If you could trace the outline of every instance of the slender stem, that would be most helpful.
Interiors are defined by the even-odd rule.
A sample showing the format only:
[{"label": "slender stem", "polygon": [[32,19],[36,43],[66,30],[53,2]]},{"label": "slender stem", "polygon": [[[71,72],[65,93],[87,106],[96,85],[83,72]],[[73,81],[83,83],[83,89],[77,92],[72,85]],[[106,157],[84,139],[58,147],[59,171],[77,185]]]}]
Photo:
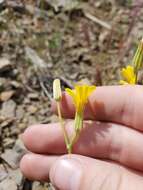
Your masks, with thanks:
[{"label": "slender stem", "polygon": [[135,77],[136,77],[135,80],[135,84],[137,84],[138,80],[138,72],[136,72]]},{"label": "slender stem", "polygon": [[72,152],[72,146],[70,142],[67,147],[68,154],[71,154]]},{"label": "slender stem", "polygon": [[80,130],[76,130],[74,133],[74,135],[72,137],[69,148],[69,153],[72,153],[72,150],[73,146],[77,140],[79,136],[80,132]]},{"label": "slender stem", "polygon": [[69,138],[67,132],[65,128],[63,119],[61,113],[60,104],[57,100],[57,108],[59,119],[63,133],[65,142],[66,144],[67,149],[68,149],[70,141],[69,142]]},{"label": "slender stem", "polygon": [[75,131],[81,130],[83,122],[83,112],[78,113],[80,112],[76,112],[75,121]]},{"label": "slender stem", "polygon": [[138,80],[138,70],[134,67],[135,79],[135,84],[137,84]]},{"label": "slender stem", "polygon": [[78,138],[81,130],[82,129],[83,121],[83,113],[77,113],[76,111],[75,122],[75,127],[74,125],[75,129],[75,130],[70,142],[69,147],[69,151],[71,154],[73,146]]}]

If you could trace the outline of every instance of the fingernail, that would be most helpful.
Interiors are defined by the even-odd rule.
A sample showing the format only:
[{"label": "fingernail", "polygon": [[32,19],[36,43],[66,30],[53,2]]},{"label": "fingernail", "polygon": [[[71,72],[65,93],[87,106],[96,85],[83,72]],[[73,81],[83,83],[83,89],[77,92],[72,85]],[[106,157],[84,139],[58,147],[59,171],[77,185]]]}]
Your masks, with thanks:
[{"label": "fingernail", "polygon": [[54,185],[58,188],[60,189],[71,190],[77,190],[79,189],[82,175],[82,168],[80,162],[78,160],[72,159],[66,158],[68,159],[62,159],[58,161],[57,162],[53,168],[51,172],[51,173],[50,177],[53,184]]}]

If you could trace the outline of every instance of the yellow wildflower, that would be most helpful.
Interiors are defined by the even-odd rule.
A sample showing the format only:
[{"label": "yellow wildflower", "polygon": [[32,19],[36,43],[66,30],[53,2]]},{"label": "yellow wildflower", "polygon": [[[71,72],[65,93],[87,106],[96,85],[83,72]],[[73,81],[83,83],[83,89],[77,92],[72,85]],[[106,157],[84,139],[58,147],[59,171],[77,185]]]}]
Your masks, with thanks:
[{"label": "yellow wildflower", "polygon": [[75,105],[76,111],[75,118],[74,129],[75,129],[69,145],[68,148],[68,152],[70,153],[72,152],[72,148],[78,137],[82,128],[83,124],[83,115],[85,106],[88,101],[88,98],[91,94],[96,88],[96,86],[82,85],[77,85],[76,84],[75,89],[72,90],[68,88],[66,88],[66,92],[72,97]]},{"label": "yellow wildflower", "polygon": [[129,65],[127,67],[122,69],[121,74],[124,80],[120,80],[120,84],[132,84],[132,85],[136,84],[136,75],[134,69],[134,67]]},{"label": "yellow wildflower", "polygon": [[62,97],[62,93],[61,88],[60,81],[59,79],[55,79],[53,83],[53,96],[56,101],[57,105],[57,110],[59,118],[59,119],[63,133],[65,142],[68,152],[69,153],[73,152],[72,151],[72,148],[79,135],[83,125],[83,118],[84,108],[87,102],[88,102],[88,98],[93,91],[94,91],[96,87],[95,86],[81,85],[76,85],[74,90],[67,88],[66,91],[73,99],[76,109],[75,120],[74,129],[75,129],[72,137],[70,139],[69,137],[66,130],[63,118],[62,117],[60,106],[60,102]]},{"label": "yellow wildflower", "polygon": [[93,91],[95,90],[96,86],[83,85],[79,86],[81,85],[77,85],[76,84],[75,89],[72,90],[68,88],[66,88],[66,92],[72,97],[76,108],[76,112],[80,113],[83,112],[86,102],[87,104],[88,98]]},{"label": "yellow wildflower", "polygon": [[82,85],[77,85],[76,84],[75,89],[72,90],[68,88],[66,88],[66,92],[72,97],[75,105],[76,110],[75,121],[75,129],[76,131],[80,131],[82,127],[83,119],[83,114],[85,106],[88,101],[88,98],[91,94],[96,88],[96,86]]}]

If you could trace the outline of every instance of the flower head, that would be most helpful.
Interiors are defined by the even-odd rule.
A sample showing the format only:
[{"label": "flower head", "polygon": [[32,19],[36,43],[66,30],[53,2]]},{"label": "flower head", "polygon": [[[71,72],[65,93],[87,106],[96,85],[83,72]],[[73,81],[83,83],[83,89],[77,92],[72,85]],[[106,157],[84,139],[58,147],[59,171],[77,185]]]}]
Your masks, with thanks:
[{"label": "flower head", "polygon": [[120,84],[130,84],[134,85],[136,82],[136,75],[134,69],[134,67],[129,65],[127,67],[122,69],[121,74],[124,80],[120,80]]},{"label": "flower head", "polygon": [[76,84],[75,89],[72,90],[68,88],[66,88],[66,92],[72,97],[76,108],[76,112],[79,113],[83,112],[86,102],[87,104],[88,98],[91,94],[96,88],[96,86],[82,85],[77,85]]}]

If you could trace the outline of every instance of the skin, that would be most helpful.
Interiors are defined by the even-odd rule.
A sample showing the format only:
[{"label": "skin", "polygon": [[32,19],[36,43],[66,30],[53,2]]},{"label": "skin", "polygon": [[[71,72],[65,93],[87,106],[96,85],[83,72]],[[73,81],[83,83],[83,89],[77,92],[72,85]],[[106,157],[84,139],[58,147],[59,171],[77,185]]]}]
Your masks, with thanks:
[{"label": "skin", "polygon": [[[67,156],[62,132],[58,123],[39,125],[28,127],[22,136],[23,141],[30,153],[26,154],[22,159],[20,165],[21,170],[26,177],[32,180],[48,181],[49,179],[56,188],[60,190],[128,190],[126,189],[135,190],[143,190],[143,113],[143,86],[124,85],[126,86],[118,86],[98,87],[93,94],[89,97],[89,101],[85,109],[85,117],[84,127],[80,136],[73,149],[73,154]],[[72,99],[67,94],[63,94],[61,105],[63,116],[66,120],[66,128],[69,135],[72,135],[73,119],[75,111]],[[56,107],[53,103],[53,109],[56,113]],[[93,122],[88,122],[89,118]]]}]

